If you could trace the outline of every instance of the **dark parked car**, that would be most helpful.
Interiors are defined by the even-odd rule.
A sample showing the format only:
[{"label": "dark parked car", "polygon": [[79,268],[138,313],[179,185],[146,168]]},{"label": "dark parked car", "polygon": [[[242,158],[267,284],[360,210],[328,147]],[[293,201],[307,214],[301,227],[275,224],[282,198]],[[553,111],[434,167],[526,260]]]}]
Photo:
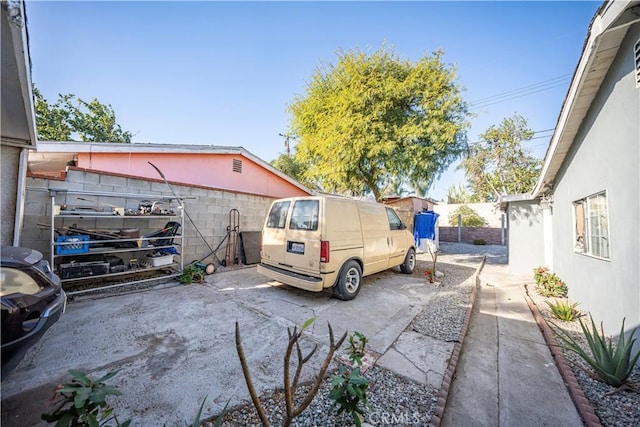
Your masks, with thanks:
[{"label": "dark parked car", "polygon": [[27,248],[8,246],[1,246],[0,254],[1,338],[1,374],[2,380],[19,363],[28,349],[37,342],[50,326],[56,322],[64,311],[66,306],[66,295],[62,289],[59,277],[53,273],[49,264],[43,257],[40,252]]}]

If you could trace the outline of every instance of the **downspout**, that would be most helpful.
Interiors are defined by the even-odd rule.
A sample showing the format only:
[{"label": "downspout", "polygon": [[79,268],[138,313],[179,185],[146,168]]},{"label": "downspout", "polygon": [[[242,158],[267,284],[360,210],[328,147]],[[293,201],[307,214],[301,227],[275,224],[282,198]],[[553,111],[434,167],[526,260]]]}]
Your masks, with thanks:
[{"label": "downspout", "polygon": [[13,238],[13,246],[20,246],[21,238],[21,233],[23,225],[24,210],[26,190],[26,176],[27,170],[29,149],[23,148],[20,153],[18,172],[18,177],[16,196],[16,207]]},{"label": "downspout", "polygon": [[552,271],[554,270],[553,261],[553,221],[552,208],[551,203],[547,206],[542,207],[543,231],[543,245],[544,255],[544,265]]}]

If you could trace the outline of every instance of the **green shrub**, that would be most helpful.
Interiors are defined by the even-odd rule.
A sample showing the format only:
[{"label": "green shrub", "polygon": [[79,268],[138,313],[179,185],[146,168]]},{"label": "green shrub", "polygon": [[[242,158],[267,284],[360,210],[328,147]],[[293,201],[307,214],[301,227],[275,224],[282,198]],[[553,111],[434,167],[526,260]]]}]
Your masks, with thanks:
[{"label": "green shrub", "polygon": [[184,268],[182,273],[178,278],[179,281],[184,284],[200,283],[204,282],[204,272],[200,268],[193,264],[190,264]]},{"label": "green shrub", "polygon": [[474,245],[485,245],[488,243],[483,239],[474,239],[473,242]]},{"label": "green shrub", "polygon": [[56,422],[56,427],[105,426],[112,421],[118,426],[126,427],[130,424],[131,420],[120,423],[106,400],[109,395],[118,396],[122,393],[114,387],[108,385],[104,382],[115,376],[117,372],[111,372],[94,381],[81,371],[73,369],[67,372],[73,377],[70,383],[61,384],[56,387],[54,397],[55,402],[59,406],[50,414],[42,414],[41,418],[49,423]]},{"label": "green shrub", "polygon": [[602,321],[600,333],[590,314],[591,326],[591,332],[580,319],[580,324],[590,352],[584,348],[566,332],[551,322],[553,332],[565,343],[565,348],[578,354],[584,361],[590,365],[600,379],[611,386],[620,387],[626,382],[640,356],[640,350],[632,355],[632,349],[636,340],[633,337],[637,329],[633,330],[628,340],[625,339],[624,318],[615,348],[611,339],[604,336]]},{"label": "green shrub", "polygon": [[538,294],[544,297],[548,297],[565,298],[568,293],[567,285],[554,273],[550,273],[546,267],[533,268],[534,274],[534,279],[536,283],[535,289]]},{"label": "green shrub", "polygon": [[546,303],[549,307],[553,315],[557,318],[564,321],[573,321],[579,317],[580,314],[576,307],[580,304],[576,303],[571,303],[566,299],[556,299],[554,302],[546,301]]},{"label": "green shrub", "polygon": [[354,367],[351,371],[345,365],[340,365],[339,370],[339,374],[332,376],[331,381],[332,388],[330,392],[329,397],[334,400],[333,407],[340,406],[337,412],[338,415],[344,412],[349,413],[357,427],[361,427],[361,422],[360,415],[364,415],[364,411],[360,406],[360,402],[367,406],[367,399],[366,392],[369,385],[369,380],[362,376],[359,367]]},{"label": "green shrub", "polygon": [[453,226],[458,226],[458,215],[461,215],[461,226],[466,227],[482,227],[487,225],[485,219],[478,214],[475,210],[466,205],[464,205],[459,207],[455,210],[449,215],[449,223]]}]

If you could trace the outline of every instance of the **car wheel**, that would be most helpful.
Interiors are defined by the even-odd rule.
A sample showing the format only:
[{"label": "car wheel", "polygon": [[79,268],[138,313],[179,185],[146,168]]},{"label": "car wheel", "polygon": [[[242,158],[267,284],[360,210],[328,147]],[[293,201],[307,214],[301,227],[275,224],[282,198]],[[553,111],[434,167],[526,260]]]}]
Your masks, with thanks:
[{"label": "car wheel", "polygon": [[416,256],[414,248],[410,248],[407,253],[404,262],[400,266],[402,273],[407,274],[412,274],[415,268],[416,262]]},{"label": "car wheel", "polygon": [[341,270],[337,283],[334,288],[334,295],[343,300],[350,300],[356,297],[359,292],[361,287],[362,273],[361,267],[357,262],[352,260],[347,262]]}]

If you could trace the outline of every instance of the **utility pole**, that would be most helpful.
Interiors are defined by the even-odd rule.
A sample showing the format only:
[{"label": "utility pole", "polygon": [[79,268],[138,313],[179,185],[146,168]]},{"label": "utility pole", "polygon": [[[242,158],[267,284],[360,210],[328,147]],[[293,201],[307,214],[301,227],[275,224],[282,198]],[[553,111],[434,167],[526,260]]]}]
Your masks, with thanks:
[{"label": "utility pole", "polygon": [[279,133],[279,137],[280,136],[284,138],[285,151],[288,157],[289,156],[291,155],[290,144],[290,139],[295,139],[295,137],[294,137],[288,133],[286,134]]}]

